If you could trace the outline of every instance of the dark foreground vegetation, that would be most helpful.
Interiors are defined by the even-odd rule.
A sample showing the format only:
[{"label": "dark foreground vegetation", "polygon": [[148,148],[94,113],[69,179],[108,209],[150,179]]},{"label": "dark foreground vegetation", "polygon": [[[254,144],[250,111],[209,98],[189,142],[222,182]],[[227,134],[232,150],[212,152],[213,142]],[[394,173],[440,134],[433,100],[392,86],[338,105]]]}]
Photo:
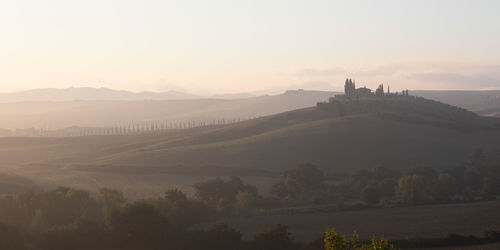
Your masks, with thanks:
[{"label": "dark foreground vegetation", "polygon": [[39,192],[27,192],[14,196],[3,196],[1,201],[0,248],[13,250],[30,249],[64,250],[73,249],[184,249],[188,250],[207,249],[260,249],[264,250],[295,249],[382,249],[474,245],[500,241],[500,232],[489,230],[484,232],[483,237],[454,235],[442,238],[412,238],[389,241],[384,238],[372,237],[370,241],[360,240],[356,232],[349,240],[342,234],[330,229],[316,239],[308,243],[295,243],[287,226],[280,224],[266,228],[255,234],[252,240],[244,240],[241,232],[223,223],[217,223],[205,229],[194,229],[190,226],[203,220],[210,216],[216,216],[221,214],[201,201],[189,199],[179,190],[170,190],[161,198],[127,203],[119,191],[106,189],[102,189],[98,195],[94,196],[84,191],[66,188],[59,188],[54,190]]},{"label": "dark foreground vegetation", "polygon": [[[52,190],[23,192],[16,195],[1,195],[0,200],[0,245],[0,249],[41,249],[45,250],[72,249],[237,249],[384,249],[449,246],[482,244],[500,241],[500,233],[491,230],[485,231],[483,237],[456,235],[440,238],[415,238],[392,240],[374,238],[370,241],[359,240],[356,233],[350,241],[343,235],[330,229],[317,239],[307,243],[294,242],[287,225],[278,224],[255,234],[252,240],[244,240],[241,232],[223,223],[217,223],[205,228],[194,226],[212,218],[232,216],[267,214],[272,213],[314,212],[317,207],[329,207],[333,210],[347,210],[368,209],[373,207],[410,206],[418,204],[432,204],[456,202],[468,202],[493,199],[500,194],[498,168],[481,166],[460,167],[440,172],[424,167],[411,168],[405,174],[383,167],[349,173],[333,173],[325,174],[313,165],[305,164],[283,173],[282,178],[273,186],[270,197],[262,197],[255,187],[244,182],[238,177],[223,179],[219,178],[199,183],[194,186],[196,193],[193,199],[176,189],[167,191],[163,197],[128,202],[120,191],[102,188],[97,195],[81,190],[63,187]],[[301,205],[307,208],[289,209]]]},{"label": "dark foreground vegetation", "polygon": [[[413,238],[388,241],[384,238],[374,238],[366,242],[358,239],[356,232],[349,240],[342,234],[329,229],[317,239],[307,243],[293,241],[292,236],[285,223],[266,228],[254,235],[253,239],[243,239],[243,233],[223,223],[217,223],[207,227],[199,227],[200,223],[233,216],[247,216],[322,212],[410,206],[427,204],[462,203],[497,199],[500,194],[500,168],[481,164],[482,150],[478,149],[469,160],[461,166],[441,171],[426,167],[413,167],[403,173],[390,168],[379,167],[351,172],[334,172],[325,173],[313,164],[303,164],[284,172],[278,182],[273,185],[268,195],[261,195],[256,187],[244,182],[238,177],[218,178],[194,184],[195,195],[191,198],[177,189],[168,190],[162,197],[128,202],[121,191],[104,188],[94,195],[86,191],[63,187],[52,190],[32,190],[12,195],[0,195],[0,245],[0,249],[38,249],[47,250],[88,249],[182,249],[190,250],[209,249],[384,249],[422,247],[433,247],[480,244],[500,241],[500,233],[490,230],[485,232],[483,237],[454,235],[441,238]],[[362,235],[367,239],[371,235]]]},{"label": "dark foreground vegetation", "polygon": [[[342,172],[325,174],[313,165],[308,164],[300,165],[295,169],[285,172],[279,182],[273,185],[271,192],[274,198],[283,204],[308,205],[334,204],[333,208],[342,210],[371,207],[386,207],[406,205],[436,204],[470,202],[484,200],[493,200],[500,195],[500,167],[479,165],[472,161],[467,165],[457,167],[438,172],[430,167],[414,167],[403,173],[389,168],[381,167],[356,171],[351,173]],[[477,150],[475,158],[480,158],[481,151]]]},{"label": "dark foreground vegetation", "polygon": [[[241,233],[225,224],[215,224],[205,230],[194,229],[188,230],[189,226],[201,221],[208,216],[216,214],[206,202],[210,204],[211,200],[201,194],[202,201],[188,199],[186,195],[177,190],[167,191],[164,197],[152,200],[144,200],[126,204],[124,197],[118,190],[102,189],[96,197],[84,191],[61,187],[54,190],[38,192],[27,192],[14,196],[2,196],[1,202],[0,249],[18,250],[27,249],[67,250],[72,249],[100,249],[104,248],[119,249],[267,249],[292,249],[311,248],[318,244],[300,245],[294,243],[286,225],[277,225],[267,228],[256,234],[252,241],[243,241]],[[233,179],[222,184],[246,188],[251,192],[255,190]],[[336,244],[332,237],[325,237],[324,244]],[[388,243],[385,239],[375,240],[371,244]]]}]

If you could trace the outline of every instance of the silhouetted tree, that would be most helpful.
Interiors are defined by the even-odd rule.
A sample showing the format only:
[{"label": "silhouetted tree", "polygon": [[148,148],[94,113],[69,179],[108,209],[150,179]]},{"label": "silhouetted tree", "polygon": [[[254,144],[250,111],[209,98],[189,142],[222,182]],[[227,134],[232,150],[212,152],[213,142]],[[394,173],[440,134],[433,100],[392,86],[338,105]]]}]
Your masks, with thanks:
[{"label": "silhouetted tree", "polygon": [[464,174],[464,183],[465,185],[470,187],[472,190],[476,191],[480,191],[480,190],[482,187],[483,181],[483,177],[481,173],[478,169],[474,168],[467,168]]},{"label": "silhouetted tree", "polygon": [[327,187],[324,181],[325,178],[323,173],[315,165],[309,164],[302,164],[291,170],[285,172],[282,176],[279,183],[274,184],[272,188],[272,194],[281,199],[288,199],[301,202],[322,202],[326,195],[326,191]]},{"label": "silhouetted tree", "polygon": [[361,191],[360,198],[361,200],[369,205],[372,205],[378,203],[380,199],[380,194],[377,188],[372,186],[367,186]]},{"label": "silhouetted tree", "polygon": [[376,96],[384,96],[384,88],[383,84],[380,84],[376,90],[375,93]]},{"label": "silhouetted tree", "polygon": [[60,187],[54,190],[46,191],[35,194],[32,199],[32,208],[38,215],[37,222],[39,226],[63,226],[72,224],[78,218],[86,218],[90,220],[95,220],[102,217],[102,209],[98,202],[86,191],[64,187]]},{"label": "silhouetted tree", "polygon": [[259,205],[262,204],[262,197],[255,193],[253,192],[241,191],[236,194],[236,198],[235,207],[238,211],[243,212],[248,212],[255,208]]},{"label": "silhouetted tree", "polygon": [[210,214],[210,209],[206,205],[199,201],[188,199],[184,193],[177,189],[167,190],[164,197],[159,199],[154,203],[159,212],[170,221],[170,223],[176,226],[187,227],[201,222],[205,220]]},{"label": "silhouetted tree", "polygon": [[398,184],[396,187],[396,193],[399,198],[406,203],[411,204],[415,204],[424,202],[430,200],[430,193],[431,179],[425,176],[417,175],[412,175],[410,176],[406,176],[402,177],[398,180]]},{"label": "silhouetted tree", "polygon": [[485,178],[484,177],[483,185],[481,191],[481,195],[486,196],[486,197],[489,196],[500,195],[500,178],[496,176],[489,176]]},{"label": "silhouetted tree", "polygon": [[195,190],[195,194],[198,199],[208,205],[220,211],[225,212],[230,212],[234,207],[236,203],[237,199],[237,194],[240,192],[245,192],[254,196],[255,197],[259,197],[258,192],[256,187],[246,184],[238,177],[232,177],[228,180],[224,180],[219,178],[199,183],[194,185]]},{"label": "silhouetted tree", "polygon": [[450,198],[450,196],[457,192],[457,188],[456,181],[454,178],[447,174],[440,174],[438,178],[433,181],[433,187],[432,194],[434,198],[438,201],[448,201]]},{"label": "silhouetted tree", "polygon": [[102,188],[99,190],[99,194],[98,199],[103,203],[105,211],[106,211],[106,215],[110,213],[113,210],[123,207],[126,202],[126,200],[121,191],[106,188]]},{"label": "silhouetted tree", "polygon": [[163,249],[170,240],[175,240],[169,237],[170,227],[165,217],[161,216],[159,212],[152,206],[144,203],[134,203],[126,206],[120,210],[115,210],[107,217],[107,224],[111,231],[112,236],[117,246],[136,249]]},{"label": "silhouetted tree", "polygon": [[395,188],[397,184],[397,180],[393,178],[387,178],[385,179],[384,179],[377,184],[377,189],[378,189],[381,196],[382,197],[392,197],[394,196]]},{"label": "silhouetted tree", "polygon": [[458,191],[459,190],[463,190],[465,188],[464,181],[464,177],[466,169],[466,167],[464,166],[458,166],[453,168],[445,170],[443,173],[447,174],[454,178],[456,182]]},{"label": "silhouetted tree", "polygon": [[23,205],[19,199],[13,196],[9,195],[0,195],[0,222],[7,225],[22,228],[27,227],[31,222],[31,212],[28,207],[23,206]]},{"label": "silhouetted tree", "polygon": [[346,97],[347,96],[350,97],[354,96],[356,87],[355,88],[355,83],[351,80],[353,79],[346,79],[344,88]]}]

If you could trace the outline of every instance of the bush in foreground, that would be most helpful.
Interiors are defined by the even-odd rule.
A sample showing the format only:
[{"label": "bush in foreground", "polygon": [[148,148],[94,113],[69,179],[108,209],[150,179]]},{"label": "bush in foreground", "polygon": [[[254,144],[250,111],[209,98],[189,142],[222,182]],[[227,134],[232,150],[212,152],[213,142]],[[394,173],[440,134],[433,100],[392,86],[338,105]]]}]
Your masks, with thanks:
[{"label": "bush in foreground", "polygon": [[358,238],[358,235],[355,231],[353,235],[348,241],[347,236],[335,231],[332,227],[325,232],[324,239],[324,244],[325,250],[387,250],[396,250],[395,246],[383,237],[378,240],[374,235],[371,239],[371,242],[368,244],[361,244]]}]

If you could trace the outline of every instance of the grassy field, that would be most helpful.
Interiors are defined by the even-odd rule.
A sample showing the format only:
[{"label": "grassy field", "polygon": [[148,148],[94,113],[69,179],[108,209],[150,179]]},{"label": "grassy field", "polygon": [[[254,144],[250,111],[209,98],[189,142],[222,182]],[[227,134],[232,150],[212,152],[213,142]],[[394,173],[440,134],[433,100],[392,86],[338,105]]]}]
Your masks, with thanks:
[{"label": "grassy field", "polygon": [[409,237],[442,237],[452,233],[467,235],[479,235],[486,229],[500,230],[500,201],[473,203],[391,208],[372,209],[368,210],[321,213],[292,214],[288,215],[269,215],[223,219],[218,222],[225,222],[241,231],[246,239],[250,239],[254,234],[262,229],[275,224],[284,224],[288,225],[293,237],[297,241],[306,242],[312,240],[320,234],[328,227],[333,227],[338,231],[350,235],[355,230],[359,233],[361,238],[367,239],[373,234],[387,237],[391,239],[399,239]]},{"label": "grassy field", "polygon": [[244,176],[250,184],[258,186],[261,193],[266,194],[281,172],[302,163],[317,164],[324,172],[363,169],[384,166],[403,171],[415,166],[428,166],[439,170],[459,166],[469,161],[476,150],[482,148],[481,163],[491,164],[500,162],[500,129],[483,129],[463,130],[424,123],[400,121],[372,114],[357,114],[341,117],[331,112],[314,108],[307,108],[225,126],[189,129],[164,133],[122,136],[97,136],[66,138],[0,138],[0,171],[26,177],[42,187],[67,186],[91,190],[106,187],[123,190],[130,198],[158,196],[168,189],[177,188],[191,194],[191,185],[203,180],[211,179],[218,175],[224,176],[235,175]]}]

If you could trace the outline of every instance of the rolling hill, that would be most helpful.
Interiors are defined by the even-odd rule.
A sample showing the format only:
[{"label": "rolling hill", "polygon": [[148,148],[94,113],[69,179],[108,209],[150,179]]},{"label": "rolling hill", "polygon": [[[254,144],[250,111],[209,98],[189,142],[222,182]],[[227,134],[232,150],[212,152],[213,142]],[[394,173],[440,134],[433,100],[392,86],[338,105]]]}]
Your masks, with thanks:
[{"label": "rolling hill", "polygon": [[0,128],[18,129],[29,128],[41,128],[56,129],[77,126],[87,127],[114,126],[141,122],[145,121],[166,120],[173,122],[193,120],[211,122],[218,119],[231,119],[240,118],[244,119],[275,114],[292,110],[313,106],[320,101],[324,101],[336,93],[319,91],[288,91],[279,95],[263,96],[230,100],[224,99],[194,99],[172,100],[148,100],[134,101],[112,100],[74,101],[55,102],[57,101],[5,103],[0,103]]},{"label": "rolling hill", "polygon": [[420,98],[422,101],[409,102],[408,107],[413,107],[412,112],[405,113],[400,110],[403,105],[398,101],[380,101],[384,104],[379,107],[370,102],[375,109],[341,115],[327,108],[306,108],[251,120],[227,126],[209,127],[142,135],[78,137],[72,138],[8,138],[0,139],[0,156],[5,164],[17,165],[34,164],[56,165],[93,171],[122,171],[126,169],[135,169],[135,171],[164,171],[181,166],[185,168],[194,168],[206,166],[217,166],[223,168],[235,168],[280,171],[291,168],[300,163],[308,162],[316,164],[329,171],[360,169],[382,165],[403,170],[416,165],[429,166],[442,169],[466,163],[477,149],[482,149],[485,163],[500,163],[500,131],[497,119],[480,117],[473,113],[444,104]]},{"label": "rolling hill", "polygon": [[[318,102],[324,101],[338,93],[323,91],[288,91],[282,94],[251,97],[247,95],[219,96],[212,98],[199,99],[192,96],[172,96],[173,93],[153,93],[149,92],[139,93],[125,92],[103,89],[84,89],[48,90],[36,90],[22,94],[17,100],[26,100],[21,102],[4,102],[11,98],[0,95],[0,135],[8,135],[10,132],[2,129],[27,129],[31,128],[60,129],[76,126],[81,127],[100,127],[124,125],[159,120],[175,122],[184,122],[191,120],[210,122],[220,119],[245,119],[276,114],[283,112],[314,106]],[[467,109],[485,116],[495,116],[500,117],[500,91],[411,91],[413,95],[420,96]]]},{"label": "rolling hill", "polygon": [[442,91],[422,90],[417,91],[412,91],[412,95],[420,96],[429,99],[431,99],[450,104],[456,106],[468,109],[481,115],[488,116],[493,116],[500,117],[500,90],[471,91]]}]

